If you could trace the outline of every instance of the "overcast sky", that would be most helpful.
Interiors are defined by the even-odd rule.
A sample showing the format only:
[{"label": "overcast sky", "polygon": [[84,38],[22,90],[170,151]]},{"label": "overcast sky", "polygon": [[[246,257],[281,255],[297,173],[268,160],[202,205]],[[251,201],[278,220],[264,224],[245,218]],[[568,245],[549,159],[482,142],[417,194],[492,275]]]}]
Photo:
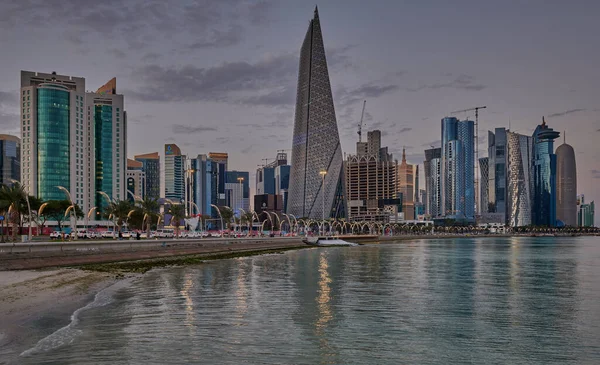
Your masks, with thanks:
[{"label": "overcast sky", "polygon": [[[22,0],[0,2],[0,125],[4,133],[19,133],[17,96],[20,69],[85,77],[87,90],[94,90],[116,75],[118,92],[124,94],[129,118],[129,155],[162,151],[165,143],[177,143],[186,155],[228,151],[231,169],[254,171],[264,158],[274,159],[277,149],[291,149],[299,50],[315,5],[314,1],[270,0],[155,1],[149,0]],[[355,153],[356,131],[363,99],[367,99],[366,128],[383,130],[382,144],[389,146],[397,159],[405,145],[410,163],[422,163],[424,147],[440,144],[440,119],[456,110],[486,105],[480,116],[480,136],[485,137],[488,129],[511,125],[512,130],[530,135],[544,114],[550,127],[560,131],[567,130],[567,141],[575,147],[578,169],[578,192],[600,201],[600,149],[597,142],[600,138],[600,61],[599,32],[600,0],[497,1],[391,1],[326,0],[318,3],[344,153]],[[481,157],[486,156],[487,139],[480,138]]]}]

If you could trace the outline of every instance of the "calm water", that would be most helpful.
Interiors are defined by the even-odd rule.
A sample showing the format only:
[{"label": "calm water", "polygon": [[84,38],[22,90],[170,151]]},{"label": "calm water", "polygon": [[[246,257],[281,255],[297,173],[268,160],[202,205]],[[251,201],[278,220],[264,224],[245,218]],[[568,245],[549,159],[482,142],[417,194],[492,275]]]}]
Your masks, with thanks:
[{"label": "calm water", "polygon": [[598,237],[569,238],[457,239],[342,248],[310,249],[282,254],[213,262],[198,266],[152,271],[131,284],[102,293],[94,304],[76,314],[72,324],[42,341],[18,360],[19,364],[174,364],[195,363],[218,364],[470,364],[600,364],[600,241]]}]

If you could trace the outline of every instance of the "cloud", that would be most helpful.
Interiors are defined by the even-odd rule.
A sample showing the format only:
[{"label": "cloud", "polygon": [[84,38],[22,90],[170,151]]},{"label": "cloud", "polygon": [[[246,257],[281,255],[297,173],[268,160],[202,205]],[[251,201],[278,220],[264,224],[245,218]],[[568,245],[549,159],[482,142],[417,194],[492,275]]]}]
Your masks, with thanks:
[{"label": "cloud", "polygon": [[586,109],[582,109],[581,108],[577,109],[573,109],[561,112],[548,115],[547,118],[559,117],[583,111],[587,110]]},{"label": "cloud", "polygon": [[294,54],[269,55],[256,63],[244,62],[228,62],[206,68],[200,68],[193,65],[186,65],[179,68],[154,64],[142,66],[132,72],[133,78],[141,81],[140,87],[126,92],[131,98],[143,101],[160,102],[187,102],[210,101],[272,106],[277,104],[288,105],[293,103],[297,62],[297,58]]},{"label": "cloud", "polygon": [[430,148],[432,146],[436,147],[440,147],[441,145],[441,140],[433,140],[435,141],[428,142],[421,145],[422,147],[426,147]]},{"label": "cloud", "polygon": [[16,92],[12,92],[0,91],[0,105],[7,104],[11,104],[16,103],[18,93]]},{"label": "cloud", "polygon": [[458,76],[454,80],[447,82],[437,83],[429,85],[425,85],[415,88],[409,88],[405,90],[412,92],[417,92],[426,89],[434,90],[438,89],[447,88],[451,88],[460,90],[473,91],[480,91],[486,88],[484,84],[476,83],[475,77],[463,74]]},{"label": "cloud", "polygon": [[176,134],[191,134],[200,133],[204,132],[217,131],[217,129],[213,127],[202,126],[194,127],[178,124],[173,124],[172,127],[172,132]]},{"label": "cloud", "polygon": [[399,89],[399,86],[394,84],[379,83],[367,83],[353,89],[349,89],[342,86],[337,89],[336,96],[337,105],[344,107],[354,104],[361,100],[377,98],[386,94],[394,92]]},{"label": "cloud", "polygon": [[122,50],[115,48],[111,49],[109,49],[108,52],[118,58],[122,59],[126,58],[126,56],[127,54]]},{"label": "cloud", "polygon": [[403,133],[408,132],[412,130],[412,128],[407,127],[403,127],[405,128],[402,128],[398,131],[395,132],[399,134]]},{"label": "cloud", "polygon": [[357,45],[351,44],[343,47],[326,48],[326,54],[328,67],[331,69],[340,69],[344,70],[355,67],[351,61],[351,57],[350,57],[347,52],[357,47]]},{"label": "cloud", "polygon": [[590,170],[590,172],[592,176],[593,179],[600,179],[600,170],[595,169],[591,169],[593,170]]}]

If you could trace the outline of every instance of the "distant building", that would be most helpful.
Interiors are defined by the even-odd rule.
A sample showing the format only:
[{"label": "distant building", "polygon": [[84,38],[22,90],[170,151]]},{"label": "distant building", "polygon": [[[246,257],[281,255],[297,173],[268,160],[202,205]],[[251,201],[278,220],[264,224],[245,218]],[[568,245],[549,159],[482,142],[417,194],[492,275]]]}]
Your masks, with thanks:
[{"label": "distant building", "polygon": [[[532,137],[508,131],[506,133],[506,173],[504,186],[506,186],[506,207],[505,212],[491,213],[505,216],[506,225],[513,227],[532,225],[533,193],[533,173],[531,166],[533,155],[533,141]],[[500,178],[497,174],[496,179]]]},{"label": "distant building", "polygon": [[0,183],[6,185],[11,184],[13,180],[21,182],[20,167],[21,169],[21,142],[19,138],[15,136],[3,134],[0,134]]},{"label": "distant building", "polygon": [[496,128],[494,132],[488,131],[488,165],[488,206],[487,212],[492,213],[498,213],[506,215],[506,170],[506,156],[507,132],[505,128]]},{"label": "distant building", "polygon": [[226,178],[227,205],[233,209],[235,216],[240,217],[242,210],[247,213],[250,209],[250,199],[249,176],[249,172],[235,171],[227,171]]},{"label": "distant building", "polygon": [[[321,219],[323,217],[344,216],[343,169],[343,158],[330,83],[323,39],[318,11],[315,7],[314,16],[309,25],[300,52],[299,72],[292,146],[292,160],[290,176],[289,198],[287,204],[288,212],[297,217],[305,217]],[[321,172],[326,172],[324,181]]]},{"label": "distant building", "polygon": [[567,144],[566,141],[556,149],[557,169],[557,220],[568,226],[576,226],[577,222],[577,185],[576,164],[575,153],[573,147]]},{"label": "distant building", "polygon": [[283,211],[287,213],[287,204],[288,200],[289,186],[290,174],[291,166],[286,164],[287,165],[280,165],[276,167],[274,171],[275,177],[275,194],[282,196],[283,200]]},{"label": "distant building", "polygon": [[391,216],[397,216],[402,210],[402,201],[397,190],[397,164],[391,155],[387,153],[387,148],[381,148],[381,133],[375,131],[369,132],[367,142],[357,142],[357,154],[347,156],[345,163],[345,176],[347,203],[347,214],[346,218],[350,221],[388,221]]},{"label": "distant building", "polygon": [[540,226],[547,226],[551,227],[556,225],[556,172],[557,168],[556,163],[556,156],[554,153],[554,140],[559,137],[560,133],[555,131],[547,125],[543,117],[542,124],[538,125],[533,134],[533,178],[534,176],[533,198],[532,224]]},{"label": "distant building", "polygon": [[265,211],[270,212],[274,212],[278,213],[282,212],[283,208],[283,203],[281,195],[269,194],[263,194],[261,195],[254,195],[254,211],[259,215],[259,219],[262,220],[267,219],[265,215],[260,214]]},{"label": "distant building", "polygon": [[474,159],[474,121],[460,121],[453,117],[444,117],[441,122],[442,129],[441,172],[441,191],[442,209],[441,213],[443,217],[460,220],[465,219],[470,220],[474,219],[475,213]]},{"label": "distant building", "polygon": [[425,150],[425,159],[424,163],[426,199],[425,202],[425,208],[426,214],[432,218],[436,218],[442,216],[441,183],[441,148],[433,148],[431,149]]},{"label": "distant building", "polygon": [[127,165],[126,180],[127,196],[129,201],[134,202],[136,197],[145,198],[146,177],[143,171],[143,163],[135,160],[127,159]]},{"label": "distant building", "polygon": [[181,203],[185,201],[185,192],[186,188],[185,181],[186,168],[185,164],[186,160],[186,156],[181,154],[180,148],[175,144],[165,144],[165,161],[164,165],[165,175],[165,198],[169,199],[175,203]]},{"label": "distant building", "polygon": [[480,181],[480,204],[479,202],[480,215],[488,212],[489,202],[489,194],[488,196],[489,188],[489,157],[484,157],[479,159],[479,164],[481,177]]},{"label": "distant building", "polygon": [[157,200],[161,197],[161,193],[160,160],[160,156],[158,152],[151,153],[133,156],[135,160],[142,163],[142,170],[145,174],[146,178],[145,189],[145,197]]},{"label": "distant building", "polygon": [[256,183],[255,187],[256,191],[256,195],[273,194],[280,195],[283,203],[283,211],[285,212],[287,205],[290,180],[290,174],[291,168],[287,160],[287,154],[283,152],[278,152],[274,161],[258,168],[256,172]]},{"label": "distant building", "polygon": [[[213,172],[213,161],[204,154],[200,154],[195,158],[190,160],[191,178],[191,189],[190,200],[195,204],[190,211],[193,214],[200,214],[206,216],[213,216],[213,209],[210,204],[216,204],[216,201],[212,201],[213,191],[216,191],[217,174],[216,170]],[[216,218],[217,212],[214,212]]]},{"label": "distant building", "polygon": [[415,220],[414,205],[414,198],[415,194],[414,187],[414,167],[412,164],[408,164],[406,160],[405,150],[403,147],[402,155],[402,159],[401,163],[398,167],[397,174],[397,191],[402,194],[403,204],[402,211],[406,220]]},{"label": "distant building", "polygon": [[213,162],[213,173],[216,173],[217,177],[216,183],[213,189],[213,204],[219,206],[226,206],[227,202],[226,189],[226,184],[227,180],[226,173],[228,169],[228,154],[219,152],[209,152],[208,156]]},{"label": "distant building", "polygon": [[577,226],[582,227],[594,227],[595,211],[595,206],[594,201],[586,204],[584,198],[584,194],[578,196],[577,203],[578,207],[577,222]]}]

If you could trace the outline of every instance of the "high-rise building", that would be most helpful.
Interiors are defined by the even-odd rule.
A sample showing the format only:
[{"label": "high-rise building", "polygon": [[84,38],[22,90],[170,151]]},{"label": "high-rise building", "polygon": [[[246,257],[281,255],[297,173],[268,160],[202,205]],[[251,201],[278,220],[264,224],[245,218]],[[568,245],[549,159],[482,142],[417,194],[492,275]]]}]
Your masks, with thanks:
[{"label": "high-rise building", "polygon": [[506,156],[507,132],[505,128],[496,128],[494,132],[488,131],[488,190],[488,205],[483,207],[482,212],[495,213],[506,216],[506,170]]},{"label": "high-rise building", "polygon": [[290,172],[291,166],[286,164],[287,165],[280,165],[276,167],[274,171],[275,177],[275,194],[282,196],[283,200],[282,205],[283,203],[283,212],[287,212],[287,205],[289,188]]},{"label": "high-rise building", "polygon": [[577,206],[576,191],[577,187],[576,164],[575,155],[573,147],[567,144],[566,141],[556,149],[557,169],[557,220],[568,226],[576,226],[577,222]]},{"label": "high-rise building", "polygon": [[213,172],[213,162],[206,154],[202,154],[190,160],[190,169],[192,170],[191,187],[191,201],[195,203],[197,207],[192,207],[191,212],[194,214],[201,214],[207,216],[212,216],[212,211],[211,204],[216,204],[216,201],[212,201],[213,191],[216,191],[216,185],[217,177],[216,170]]},{"label": "high-rise building", "polygon": [[344,188],[342,180],[343,174],[342,168],[343,159],[324,47],[318,11],[315,7],[314,17],[311,21],[301,48],[300,56],[297,93],[292,149],[292,158],[288,207],[288,212],[298,217],[307,217],[316,218],[336,216],[341,217],[345,209],[343,204]]},{"label": "high-rise building", "polygon": [[146,177],[143,168],[143,163],[135,160],[127,159],[126,185],[128,201],[134,202],[136,198],[145,198]]},{"label": "high-rise building", "polygon": [[287,153],[281,151],[277,153],[275,160],[265,165],[258,168],[256,172],[256,183],[255,187],[257,195],[271,194],[280,195],[284,211],[286,210],[289,186],[290,174],[290,166],[287,162]]},{"label": "high-rise building", "polygon": [[185,183],[186,165],[185,167],[186,156],[182,154],[180,148],[174,144],[165,144],[165,198],[169,199],[176,203],[185,202],[185,192],[186,188]]},{"label": "high-rise building", "polygon": [[[87,165],[88,173],[94,175],[95,189],[90,192],[89,200],[95,197],[95,205],[100,209],[108,203],[101,193],[105,193],[112,199],[121,200],[126,199],[126,186],[127,154],[126,145],[127,137],[126,132],[127,128],[126,113],[124,109],[124,96],[116,93],[116,78],[113,78],[94,93],[90,92],[86,93],[86,103],[88,125],[93,125],[93,140],[92,144],[94,151],[95,165]],[[82,142],[81,134],[76,129],[76,145],[78,136],[80,142]]]},{"label": "high-rise building", "polygon": [[249,172],[235,171],[227,171],[226,176],[226,188],[228,201],[227,205],[233,209],[235,215],[238,217],[243,214],[241,210],[248,212],[250,208]]},{"label": "high-rise building", "polygon": [[404,213],[405,220],[415,220],[414,205],[414,198],[415,194],[414,189],[414,168],[412,164],[408,164],[406,160],[405,150],[403,147],[402,155],[402,159],[397,171],[397,181],[398,185],[397,189],[402,195],[403,205],[402,210]]},{"label": "high-rise building", "polygon": [[474,121],[460,121],[453,117],[444,117],[441,122],[442,131],[441,182],[442,216],[455,219],[474,219],[475,207],[474,166]]},{"label": "high-rise building", "polygon": [[263,166],[257,169],[256,178],[256,195],[271,194],[275,194],[275,167],[267,165],[268,166]]},{"label": "high-rise building", "polygon": [[480,181],[480,197],[479,208],[481,213],[487,213],[488,211],[489,199],[488,195],[489,187],[489,157],[484,157],[479,159],[479,168],[481,176]]},{"label": "high-rise building", "polygon": [[578,196],[577,203],[578,207],[577,216],[577,226],[582,227],[594,227],[595,210],[595,206],[594,201],[586,204],[583,193]]},{"label": "high-rise building", "polygon": [[[505,179],[506,193],[506,210],[505,217],[507,225],[513,227],[526,226],[532,224],[533,183],[533,178],[531,168],[533,153],[533,141],[531,137],[508,131],[506,133],[506,174]],[[496,179],[499,178],[497,174]]]},{"label": "high-rise building", "polygon": [[134,156],[134,159],[142,163],[142,170],[145,174],[145,196],[149,198],[157,200],[161,197],[160,174],[160,156],[158,152],[151,153],[139,155]]},{"label": "high-rise building", "polygon": [[345,164],[345,178],[347,198],[347,219],[351,221],[388,221],[390,216],[397,215],[402,209],[402,201],[398,195],[397,172],[397,164],[393,159],[392,155],[387,154],[387,148],[381,148],[381,134],[378,130],[374,133],[368,132],[368,142],[357,143],[357,155],[348,155]]},{"label": "high-rise building", "polygon": [[227,181],[226,177],[226,173],[228,168],[228,153],[213,152],[209,152],[208,156],[212,160],[213,164],[213,173],[216,173],[217,177],[216,183],[213,187],[213,204],[220,206],[224,206],[227,204],[226,189],[225,185]]},{"label": "high-rise building", "polygon": [[544,117],[541,125],[537,126],[533,134],[533,178],[534,176],[533,199],[532,224],[542,226],[547,226],[552,227],[556,225],[556,156],[554,153],[554,139],[558,138],[560,133],[547,126]]},{"label": "high-rise building", "polygon": [[15,181],[21,181],[21,173],[20,169],[21,159],[21,142],[19,138],[15,136],[3,134],[0,134],[0,184],[8,185]]},{"label": "high-rise building", "polygon": [[54,72],[50,74],[26,71],[21,71],[20,101],[22,138],[21,143],[21,177],[22,183],[29,194],[44,200],[62,200],[68,197],[56,186],[61,186],[70,191],[73,201],[84,209],[90,208],[90,201],[94,193],[94,176],[95,162],[94,151],[91,147],[94,134],[94,121],[87,114],[85,106],[85,78],[58,75]]},{"label": "high-rise building", "polygon": [[441,183],[441,148],[432,148],[425,151],[425,159],[424,163],[426,200],[425,201],[425,212],[432,218],[436,218],[442,216]]}]

